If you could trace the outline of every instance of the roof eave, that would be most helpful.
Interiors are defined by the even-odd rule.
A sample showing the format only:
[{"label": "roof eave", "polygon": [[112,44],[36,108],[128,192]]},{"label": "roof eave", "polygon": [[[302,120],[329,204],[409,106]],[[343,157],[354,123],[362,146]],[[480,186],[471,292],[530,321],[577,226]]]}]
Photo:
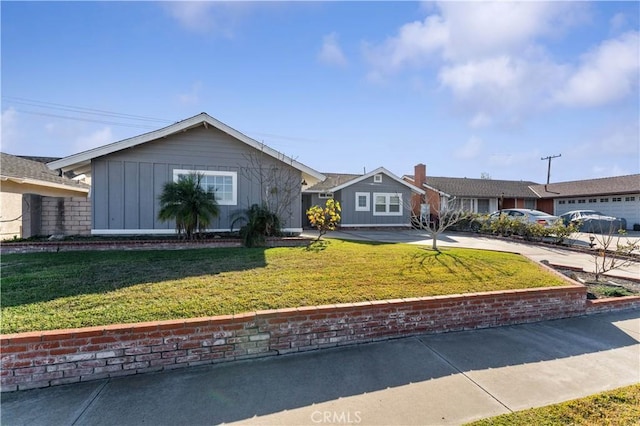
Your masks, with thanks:
[{"label": "roof eave", "polygon": [[327,178],[323,174],[275,150],[251,138],[219,121],[205,113],[200,114],[155,131],[150,132],[89,150],[48,163],[48,167],[53,170],[57,169],[70,170],[80,165],[85,165],[93,159],[102,156],[118,151],[136,146],[154,140],[159,139],[203,125],[210,125],[258,150],[262,151],[276,159],[290,165],[301,172],[321,181]]}]

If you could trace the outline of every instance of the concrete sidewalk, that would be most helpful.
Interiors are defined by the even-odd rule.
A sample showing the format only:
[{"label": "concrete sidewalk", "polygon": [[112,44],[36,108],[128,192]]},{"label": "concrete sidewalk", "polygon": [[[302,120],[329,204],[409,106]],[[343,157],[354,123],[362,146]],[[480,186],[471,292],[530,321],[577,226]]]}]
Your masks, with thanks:
[{"label": "concrete sidewalk", "polygon": [[[438,236],[438,247],[455,247],[481,249],[519,253],[539,262],[544,260],[554,264],[581,268],[589,272],[594,272],[594,258],[591,254],[578,252],[548,245],[530,244],[507,239],[496,238],[469,233],[452,233],[447,232]],[[361,241],[372,241],[390,243],[404,243],[421,245],[431,247],[432,241],[430,234],[422,230],[394,230],[340,230],[327,233],[326,238],[330,238]],[[640,262],[635,262],[628,266],[611,271],[611,275],[624,276],[635,278],[640,278]],[[578,241],[588,248],[588,234],[577,234]],[[310,238],[316,238],[317,232],[307,231],[302,234]],[[634,241],[640,239],[639,233],[630,233],[630,238]]]},{"label": "concrete sidewalk", "polygon": [[268,424],[295,425],[339,424],[422,425],[459,424],[477,419],[576,398],[640,382],[640,310],[490,329],[422,336],[284,356],[106,380],[12,393],[2,395],[1,420],[2,425],[161,425]]}]

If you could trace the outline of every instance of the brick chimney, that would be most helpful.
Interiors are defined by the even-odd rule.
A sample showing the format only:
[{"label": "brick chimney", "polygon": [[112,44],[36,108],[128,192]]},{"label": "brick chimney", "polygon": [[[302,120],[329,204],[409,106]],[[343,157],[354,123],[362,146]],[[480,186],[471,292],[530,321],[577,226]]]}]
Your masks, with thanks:
[{"label": "brick chimney", "polygon": [[414,181],[415,185],[422,189],[422,185],[425,183],[426,179],[426,165],[421,163],[414,166]]},{"label": "brick chimney", "polygon": [[[426,180],[426,166],[421,163],[414,166],[414,185],[419,188],[424,190],[423,185]],[[418,194],[412,194],[412,208],[413,214],[416,218],[420,216],[420,208],[421,204],[426,202],[424,197]]]}]

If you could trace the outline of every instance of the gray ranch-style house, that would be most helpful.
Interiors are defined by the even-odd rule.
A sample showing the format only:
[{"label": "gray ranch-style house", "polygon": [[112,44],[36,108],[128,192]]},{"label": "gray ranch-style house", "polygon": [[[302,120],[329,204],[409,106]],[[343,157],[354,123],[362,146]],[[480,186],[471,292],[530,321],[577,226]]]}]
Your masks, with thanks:
[{"label": "gray ranch-style house", "polygon": [[284,232],[302,233],[302,184],[312,185],[325,180],[325,176],[309,167],[272,149],[217,120],[204,112],[161,129],[72,155],[47,164],[50,169],[62,172],[71,171],[88,176],[91,180],[91,235],[123,235],[166,234],[175,233],[175,223],[158,221],[159,197],[166,182],[178,180],[179,176],[193,172],[202,173],[207,186],[213,188],[221,212],[213,222],[211,232],[230,231],[233,214],[256,203],[276,203],[280,209]]},{"label": "gray ranch-style house", "polygon": [[412,215],[412,199],[414,195],[424,196],[425,191],[403,180],[382,167],[362,175],[352,174],[323,173],[327,179],[310,186],[303,190],[303,211],[314,205],[324,206],[327,199],[332,198],[340,202],[342,209],[340,227],[344,228],[355,227],[410,227]]}]

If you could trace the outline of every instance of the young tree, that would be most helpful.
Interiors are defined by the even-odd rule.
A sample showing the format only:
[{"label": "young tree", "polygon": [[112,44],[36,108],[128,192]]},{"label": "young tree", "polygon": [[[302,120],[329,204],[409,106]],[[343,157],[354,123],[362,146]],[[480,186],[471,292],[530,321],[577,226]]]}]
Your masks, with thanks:
[{"label": "young tree", "polygon": [[184,233],[187,239],[193,239],[195,235],[194,231],[203,231],[220,212],[212,190],[205,190],[201,185],[203,174],[190,173],[192,174],[179,177],[178,181],[165,183],[162,193],[159,198],[160,204],[160,210],[157,218],[162,221],[175,220],[176,228],[178,235]]},{"label": "young tree", "polygon": [[319,232],[318,238],[314,241],[320,241],[321,237],[331,230],[335,230],[341,219],[340,212],[341,214],[341,204],[333,199],[328,199],[324,208],[316,205],[307,210],[306,214],[312,226],[316,228]]},{"label": "young tree", "polygon": [[627,232],[623,230],[615,230],[612,226],[608,230],[600,234],[592,234],[590,238],[593,238],[596,247],[593,254],[596,281],[599,281],[600,277],[606,272],[628,266],[637,261],[630,256],[635,252],[640,251],[640,241],[636,240],[634,241],[627,238],[625,242],[621,241]]},{"label": "young tree", "polygon": [[244,155],[248,166],[240,168],[240,173],[251,182],[257,182],[260,187],[260,205],[265,207],[276,215],[284,227],[292,218],[294,213],[293,208],[300,195],[302,178],[299,171],[294,168],[292,164],[286,164],[293,161],[281,154],[278,162],[265,152],[264,145],[262,150]]},{"label": "young tree", "polygon": [[432,240],[432,249],[438,251],[437,240],[440,235],[449,228],[466,218],[470,213],[464,212],[455,197],[449,198],[442,197],[432,211],[431,208],[428,214],[421,212],[417,214],[414,209],[410,209],[412,212],[412,221],[415,227],[425,230],[431,234]]}]

